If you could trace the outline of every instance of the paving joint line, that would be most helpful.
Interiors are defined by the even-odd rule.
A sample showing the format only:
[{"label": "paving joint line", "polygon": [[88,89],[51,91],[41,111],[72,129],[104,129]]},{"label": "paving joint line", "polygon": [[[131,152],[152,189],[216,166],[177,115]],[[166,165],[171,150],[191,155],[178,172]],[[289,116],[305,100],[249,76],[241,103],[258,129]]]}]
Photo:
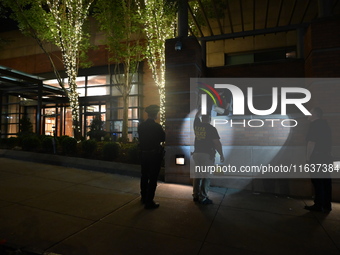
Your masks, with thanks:
[{"label": "paving joint line", "polygon": [[214,216],[207,231],[205,236],[201,244],[199,251],[198,250],[198,255],[201,253],[204,243],[205,243],[209,233],[215,220],[218,213],[221,207],[223,201],[225,197],[228,190],[228,188],[226,188],[222,198],[220,202],[221,203],[219,203]]},{"label": "paving joint line", "polygon": [[47,251],[52,249],[61,243],[82,232],[86,230],[91,227],[97,223],[98,223],[113,213],[119,210],[125,206],[131,203],[137,199],[139,198],[137,197],[125,203],[119,207],[105,215],[99,219],[96,220],[91,223],[85,227],[70,235],[55,243],[49,247],[44,250],[44,252],[48,252]]}]

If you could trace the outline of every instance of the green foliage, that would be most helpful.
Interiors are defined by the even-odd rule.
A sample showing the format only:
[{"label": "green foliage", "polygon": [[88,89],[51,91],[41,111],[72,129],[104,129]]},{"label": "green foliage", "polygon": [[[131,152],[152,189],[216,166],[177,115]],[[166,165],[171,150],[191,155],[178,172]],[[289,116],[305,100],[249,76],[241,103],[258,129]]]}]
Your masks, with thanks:
[{"label": "green foliage", "polygon": [[[204,12],[205,14],[208,19],[223,19],[225,16],[226,9],[228,9],[228,1],[219,1],[213,0],[215,1],[207,0],[201,0],[201,2],[200,3],[196,1],[189,1],[188,3],[192,11],[198,26],[202,26],[207,25],[207,21],[203,13],[202,8],[203,6]],[[189,25],[191,28],[191,30],[197,37],[199,32],[192,18],[189,21]],[[202,7],[200,5],[201,3]]]},{"label": "green foliage", "polygon": [[82,141],[81,144],[82,148],[83,156],[88,158],[92,157],[92,156],[94,153],[97,147],[97,142],[94,140],[84,140],[86,141]]},{"label": "green foliage", "polygon": [[86,134],[91,137],[90,138],[91,140],[93,139],[97,141],[101,141],[101,138],[106,136],[107,132],[103,130],[104,128],[104,121],[102,121],[100,116],[96,116],[92,121],[90,127],[90,131]]},{"label": "green foliage", "polygon": [[[95,17],[98,21],[100,25],[100,29],[104,32],[107,38],[107,42],[111,55],[111,60],[115,62],[130,63],[132,68],[132,63],[136,63],[140,61],[145,48],[141,40],[142,38],[142,29],[137,11],[136,0],[98,0],[95,6]],[[137,70],[131,70],[132,73]]]},{"label": "green foliage", "polygon": [[19,120],[19,131],[18,136],[21,137],[22,137],[34,134],[33,133],[33,126],[30,120],[27,116],[23,116],[23,118]]},{"label": "green foliage", "polygon": [[[68,0],[54,1],[38,0],[2,0],[4,5],[12,10],[12,13],[11,17],[18,22],[19,28],[25,35],[31,36],[43,42],[50,42],[65,50],[67,46],[72,46],[78,49],[78,47],[82,48],[82,38],[86,38],[88,34],[83,34],[82,27],[87,17],[89,7],[93,0]],[[70,43],[76,43],[73,45]]]},{"label": "green foliage", "polygon": [[74,138],[70,137],[67,137],[63,138],[61,143],[62,147],[62,151],[65,155],[72,156],[76,154],[77,152],[77,140]]},{"label": "green foliage", "polygon": [[158,89],[160,97],[160,123],[164,128],[165,122],[165,40],[174,37],[176,14],[179,0],[140,0],[139,5],[138,12],[140,16],[140,21],[143,26],[144,31],[147,41],[146,58],[152,73],[152,75]]},{"label": "green foliage", "polygon": [[[94,140],[85,140],[80,143],[74,138],[67,136],[63,136],[61,137],[56,137],[56,145],[59,145],[61,149],[56,151],[57,153],[62,151],[63,155],[72,156],[81,156],[94,159],[112,161],[117,161],[132,164],[140,164],[140,153],[138,143],[129,143],[107,142],[102,141],[98,142]],[[54,153],[53,142],[53,136],[44,136],[30,135],[22,138],[21,142],[22,150],[34,152],[50,153]],[[0,139],[0,149],[11,149],[18,145],[21,140],[17,137],[12,137],[10,138],[4,138]]]},{"label": "green foliage", "polygon": [[23,34],[30,36],[34,33],[36,33],[39,35],[43,35],[47,33],[47,28],[40,22],[45,12],[40,6],[39,1],[31,0],[14,0],[16,1],[8,0],[2,0],[3,5],[12,10],[11,18],[17,21],[19,28]]},{"label": "green foliage", "polygon": [[45,152],[49,153],[53,153],[54,151],[54,143],[56,148],[57,146],[57,140],[56,138],[54,142],[54,137],[50,136],[45,136],[42,140],[42,150]]},{"label": "green foliage", "polygon": [[100,29],[104,32],[106,39],[105,45],[107,45],[110,56],[110,61],[115,63],[114,68],[114,83],[122,95],[123,99],[123,118],[122,135],[127,141],[128,133],[128,97],[131,91],[133,75],[138,71],[139,63],[143,60],[145,53],[145,44],[143,38],[143,29],[138,12],[138,8],[137,1],[133,0],[97,0],[94,11],[94,15],[100,25]]},{"label": "green foliage", "polygon": [[109,142],[105,143],[102,149],[102,155],[104,160],[106,160],[111,161],[116,159],[119,155],[120,147],[119,143],[113,142]]},{"label": "green foliage", "polygon": [[127,154],[128,154],[128,163],[139,164],[140,162],[140,152],[139,147],[137,143],[131,143],[131,145],[129,146]]},{"label": "green foliage", "polygon": [[22,142],[22,149],[25,151],[29,151],[36,152],[40,149],[41,145],[41,142],[38,136],[34,135],[30,135],[23,138],[21,144]]},{"label": "green foliage", "polygon": [[130,140],[126,137],[119,137],[117,140],[117,142],[122,143],[128,143],[129,141]]},{"label": "green foliage", "polygon": [[110,133],[107,132],[104,137],[104,141],[106,142],[110,142],[111,141],[111,137]]},{"label": "green foliage", "polygon": [[0,148],[3,149],[7,149],[8,139],[9,138],[0,138]]},{"label": "green foliage", "polygon": [[13,148],[19,145],[19,138],[17,137],[11,137],[9,138],[8,139],[8,148]]},{"label": "green foliage", "polygon": [[[91,5],[94,0],[62,0],[58,1],[36,0],[2,0],[4,6],[8,7],[13,11],[12,18],[18,22],[20,30],[25,34],[33,37],[41,48],[47,55],[50,61],[59,84],[63,89],[69,100],[72,111],[72,117],[75,135],[79,136],[79,103],[76,80],[80,63],[82,52],[85,52],[89,46],[89,34],[84,32],[84,24],[88,16],[88,11]],[[59,72],[53,59],[47,49],[46,42],[56,45],[61,51],[64,68],[67,75],[69,88],[65,88]]]},{"label": "green foliage", "polygon": [[62,144],[62,142],[64,139],[70,137],[67,135],[62,135],[64,136],[57,137],[58,143],[61,144]]},{"label": "green foliage", "polygon": [[[31,141],[32,137],[36,137],[38,139],[40,138],[33,133],[33,128],[32,124],[27,116],[24,116],[23,118],[19,120],[19,132],[17,133],[18,141],[18,145],[22,147],[24,149],[22,150],[30,151],[30,149],[26,146],[29,146],[29,142],[35,143],[35,141]],[[33,147],[32,151],[36,150]],[[25,141],[26,138],[28,138],[29,139]]]},{"label": "green foliage", "polygon": [[8,138],[1,138],[0,141],[0,148],[5,149],[12,149],[17,146],[19,145],[19,138],[15,137],[12,137]]},{"label": "green foliage", "polygon": [[139,152],[139,148],[137,143],[123,143],[125,144],[121,144],[120,156],[119,157],[120,161],[127,163],[133,163],[135,164],[140,162]]}]

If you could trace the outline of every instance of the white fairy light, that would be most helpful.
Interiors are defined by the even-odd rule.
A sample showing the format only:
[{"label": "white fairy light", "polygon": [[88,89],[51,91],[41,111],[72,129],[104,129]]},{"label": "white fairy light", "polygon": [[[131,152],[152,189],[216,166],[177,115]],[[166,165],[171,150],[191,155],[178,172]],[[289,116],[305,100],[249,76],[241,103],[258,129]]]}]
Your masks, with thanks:
[{"label": "white fairy light", "polygon": [[45,23],[48,24],[54,40],[54,44],[61,50],[63,62],[68,79],[69,88],[66,92],[69,99],[72,112],[73,123],[78,127],[80,117],[79,114],[79,99],[78,97],[76,79],[79,66],[79,59],[80,43],[83,36],[82,27],[87,16],[89,8],[93,1],[94,0],[66,0],[62,1],[56,0],[47,0],[46,2],[50,13],[54,22],[52,24],[49,20],[49,16],[45,14]]},{"label": "white fairy light", "polygon": [[171,37],[173,31],[173,27],[174,19],[168,18],[164,12],[164,0],[145,0],[145,7],[143,8],[138,4],[138,9],[141,17],[144,17],[144,28],[147,39],[148,40],[147,47],[148,54],[147,59],[149,66],[152,71],[153,78],[159,91],[160,99],[160,122],[163,127],[165,126],[165,105],[166,101],[165,92],[165,40]]}]

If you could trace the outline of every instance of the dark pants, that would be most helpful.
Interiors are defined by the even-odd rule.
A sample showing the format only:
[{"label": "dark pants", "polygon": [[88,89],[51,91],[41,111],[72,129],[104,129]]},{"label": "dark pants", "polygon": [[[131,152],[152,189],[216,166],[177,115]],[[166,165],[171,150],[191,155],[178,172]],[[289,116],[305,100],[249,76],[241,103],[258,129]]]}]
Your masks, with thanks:
[{"label": "dark pants", "polygon": [[152,202],[154,198],[157,185],[158,176],[160,171],[161,162],[161,158],[158,152],[154,151],[146,151],[148,152],[142,151],[141,156],[141,179],[140,183],[141,193],[142,200],[147,204]]},{"label": "dark pants", "polygon": [[[319,172],[321,173],[313,173],[311,174],[312,178],[311,181],[313,185],[315,193],[315,195],[314,202],[316,206],[322,208],[326,210],[330,210],[331,208],[332,194],[332,181],[330,177],[330,173],[328,172],[322,173],[324,172]],[[320,154],[312,154],[312,155],[311,159],[309,163],[312,164],[327,164],[325,165],[333,164],[333,161],[331,156],[327,154],[326,155]]]},{"label": "dark pants", "polygon": [[315,205],[319,207],[324,209],[329,210],[331,209],[332,191],[332,180],[329,178],[324,178],[320,179],[316,178],[311,179],[315,192],[315,196],[314,201]]}]

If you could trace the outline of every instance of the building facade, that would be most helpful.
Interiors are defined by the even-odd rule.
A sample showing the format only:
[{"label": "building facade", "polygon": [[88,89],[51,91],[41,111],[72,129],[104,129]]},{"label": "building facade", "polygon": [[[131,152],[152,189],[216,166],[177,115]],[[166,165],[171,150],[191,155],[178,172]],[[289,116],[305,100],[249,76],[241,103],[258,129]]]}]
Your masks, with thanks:
[{"label": "building facade", "polygon": [[[2,105],[1,132],[3,137],[15,136],[19,130],[19,121],[25,114],[31,120],[34,130],[41,134],[52,135],[54,131],[58,136],[64,135],[73,136],[71,109],[68,102],[54,75],[52,67],[47,57],[33,39],[25,37],[17,29],[0,34],[8,43],[2,49],[0,55],[1,74],[4,78],[2,85]],[[80,124],[82,135],[86,137],[91,121],[98,115],[105,123],[105,129],[110,135],[112,140],[116,140],[121,136],[123,113],[123,100],[116,81],[114,71],[114,65],[108,63],[108,54],[105,46],[100,44],[103,36],[99,33],[92,33],[92,41],[98,48],[89,52],[89,60],[93,63],[92,67],[79,70],[77,81],[80,105]],[[135,137],[139,121],[146,117],[143,112],[144,103],[159,104],[159,97],[149,69],[146,63],[140,63],[138,71],[133,77],[129,101],[128,117],[129,121],[129,137],[130,141]],[[58,68],[61,72],[66,89],[67,87],[67,78],[63,71],[62,63],[56,61]],[[50,46],[55,60],[61,55]],[[42,93],[39,98],[38,86],[41,86]],[[31,86],[30,90],[26,86]],[[144,98],[148,99],[146,103]]]},{"label": "building facade", "polygon": [[[190,78],[200,77],[213,78],[338,78],[340,67],[340,38],[339,27],[340,0],[308,0],[256,1],[252,0],[230,1],[193,1],[180,1],[185,8],[180,8],[178,23],[178,37],[166,41],[166,151],[165,178],[166,182],[190,183],[189,165],[192,149],[192,142],[190,102]],[[25,100],[11,91],[10,95],[3,89],[1,128],[3,135],[15,135],[20,117],[24,113],[30,114],[39,133],[50,134],[55,128],[58,135],[70,135],[70,110],[60,91],[56,91],[52,70],[47,59],[35,43],[28,38],[24,38],[18,31],[6,31],[0,35],[9,38],[11,42],[0,51],[0,65],[33,75],[31,78],[41,82],[41,99]],[[225,161],[237,165],[245,162],[250,165],[256,165],[260,159],[266,158],[269,163],[276,164],[283,162],[302,164],[305,159],[305,136],[308,126],[308,120],[298,115],[299,125],[289,130],[280,128],[270,129],[266,127],[254,131],[243,127],[233,131],[232,135],[224,130],[219,130],[224,150],[228,156]],[[92,43],[99,47],[88,54],[93,64],[92,68],[80,70],[78,79],[81,107],[82,131],[85,135],[90,122],[94,116],[100,116],[106,123],[106,129],[113,136],[118,136],[121,129],[122,107],[120,96],[112,83],[112,75],[107,62],[108,54],[102,44],[103,35],[92,29]],[[232,178],[214,179],[212,185],[294,195],[312,195],[312,188],[308,179],[258,179],[251,176],[238,177]],[[129,130],[131,140],[134,135],[138,122],[144,118],[143,108],[150,104],[158,104],[159,97],[149,69],[144,62],[135,76],[135,84],[130,98],[129,109]],[[307,107],[321,106],[333,131],[333,153],[336,159],[340,159],[340,109],[335,95],[340,95],[340,84],[331,84],[327,87],[316,84],[304,85],[313,95]],[[176,158],[179,154],[185,157],[186,165],[176,165]],[[334,180],[334,195],[340,194],[339,180]],[[250,120],[255,116],[248,114],[245,119]],[[258,88],[261,95],[265,90]],[[63,70],[60,62],[59,70]]]},{"label": "building facade", "polygon": [[[337,101],[340,94],[340,85],[338,81],[340,62],[340,34],[336,28],[340,23],[338,1],[222,1],[226,6],[226,10],[220,19],[209,18],[209,8],[204,10],[202,16],[206,18],[205,26],[201,27],[198,37],[180,37],[167,42],[167,118],[168,138],[167,143],[166,180],[170,182],[190,183],[190,162],[193,149],[193,139],[191,130],[193,117],[190,107],[190,77],[221,78],[334,78],[335,83],[325,85],[315,84],[301,84],[301,87],[307,88],[313,96],[306,106],[309,110],[317,105],[324,110],[324,117],[329,123],[333,131],[333,152],[334,160],[340,160],[340,149],[339,122],[340,112]],[[305,116],[293,114],[300,124],[291,129],[277,128],[271,129],[267,126],[255,130],[248,127],[237,127],[231,131],[218,127],[224,152],[227,156],[224,163],[236,166],[247,165],[254,166],[264,162],[274,165],[286,164],[300,165],[306,163],[306,145],[305,138],[309,124]],[[212,185],[241,189],[249,189],[255,191],[305,196],[312,196],[312,187],[309,178],[267,179],[257,178],[251,174],[230,176],[230,178],[213,178]],[[339,201],[339,179],[333,179],[333,198]],[[258,96],[271,94],[271,88],[254,87]],[[185,157],[186,165],[176,165],[176,159],[179,155]],[[176,51],[175,47],[179,40],[182,45],[182,51]],[[258,116],[247,114],[244,119],[248,121]],[[283,116],[273,115],[268,117],[280,120]],[[242,87],[243,93],[246,94],[246,88]],[[188,18],[189,22],[193,19],[189,14]]]}]

